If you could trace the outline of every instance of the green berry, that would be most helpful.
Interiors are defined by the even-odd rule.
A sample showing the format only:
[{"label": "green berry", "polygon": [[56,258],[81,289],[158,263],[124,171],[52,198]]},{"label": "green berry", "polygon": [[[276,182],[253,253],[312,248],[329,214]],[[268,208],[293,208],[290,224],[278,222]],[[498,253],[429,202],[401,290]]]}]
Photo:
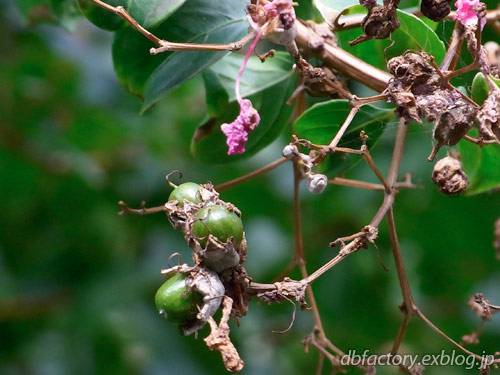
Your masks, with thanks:
[{"label": "green berry", "polygon": [[203,298],[201,294],[190,289],[186,284],[186,275],[179,273],[166,281],[158,290],[155,296],[155,303],[159,313],[167,319],[174,322],[181,323],[196,319],[196,316],[198,312],[198,306],[202,306],[203,302]]},{"label": "green berry", "polygon": [[168,200],[176,200],[179,202],[177,205],[182,207],[184,204],[184,200],[186,200],[196,204],[201,203],[202,199],[200,193],[201,186],[195,183],[191,182],[187,182],[180,185],[175,188],[171,193]]},{"label": "green berry", "polygon": [[238,246],[241,242],[243,237],[243,227],[241,219],[236,213],[232,212],[225,207],[216,205],[215,205],[202,208],[196,215],[200,220],[195,222],[193,226],[193,233],[202,246],[206,246],[208,235],[211,234],[221,242],[226,243],[230,237],[233,237],[234,244]]},{"label": "green berry", "polygon": [[[78,3],[80,10],[85,17],[96,26],[105,30],[112,31],[118,30],[124,22],[122,18],[115,14],[97,5],[90,0],[78,0]],[[110,5],[115,6],[127,6],[127,1],[123,0],[106,0],[105,2]]]}]

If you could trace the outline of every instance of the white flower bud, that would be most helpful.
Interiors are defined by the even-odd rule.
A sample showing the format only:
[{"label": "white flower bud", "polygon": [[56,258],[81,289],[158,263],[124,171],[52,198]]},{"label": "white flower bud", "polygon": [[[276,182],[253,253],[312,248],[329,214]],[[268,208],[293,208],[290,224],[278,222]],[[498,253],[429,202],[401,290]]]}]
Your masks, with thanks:
[{"label": "white flower bud", "polygon": [[294,145],[290,145],[285,146],[282,152],[283,155],[286,159],[291,160],[292,160],[298,157],[299,153],[297,147]]},{"label": "white flower bud", "polygon": [[307,183],[307,189],[313,194],[318,194],[322,193],[325,189],[328,183],[327,177],[325,175],[321,174],[311,174],[308,176]]}]

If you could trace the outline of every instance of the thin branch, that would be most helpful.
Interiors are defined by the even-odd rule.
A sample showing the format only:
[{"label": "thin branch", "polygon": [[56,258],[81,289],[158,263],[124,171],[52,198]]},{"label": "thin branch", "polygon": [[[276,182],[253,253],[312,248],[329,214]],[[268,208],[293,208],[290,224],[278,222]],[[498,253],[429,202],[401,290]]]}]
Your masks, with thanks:
[{"label": "thin branch", "polygon": [[[348,179],[340,177],[335,177],[328,180],[328,183],[337,185],[341,186],[345,186],[365,189],[370,190],[380,191],[384,191],[387,189],[383,186],[385,185],[356,180]],[[397,182],[395,186],[397,189],[402,188],[407,188],[411,189],[413,188],[417,188],[418,186],[411,183],[411,179],[407,181]]]},{"label": "thin branch", "polygon": [[328,146],[331,149],[335,148],[344,134],[348,127],[359,110],[359,107],[352,107],[346,119],[342,125],[333,139]]},{"label": "thin branch", "polygon": [[283,157],[267,165],[249,173],[237,178],[223,183],[216,186],[215,189],[217,191],[223,191],[238,185],[260,175],[264,174],[273,169],[277,167],[288,160]]},{"label": "thin branch", "polygon": [[123,6],[117,6],[115,7],[100,0],[90,0],[95,4],[119,16],[131,25],[136,30],[146,37],[154,44],[158,46],[158,48],[151,48],[150,51],[151,55],[155,55],[162,52],[171,51],[190,51],[194,50],[203,51],[235,51],[241,49],[246,43],[254,38],[255,34],[254,30],[250,30],[248,35],[247,35],[238,41],[226,44],[209,44],[187,43],[182,43],[170,42],[159,38],[139,24],[125,9]]},{"label": "thin branch", "polygon": [[406,311],[404,311],[404,315],[396,338],[393,344],[391,351],[391,355],[395,355],[397,354],[402,343],[404,339],[408,325],[410,316],[409,315]]},{"label": "thin branch", "polygon": [[166,209],[164,205],[159,206],[150,208],[146,208],[145,206],[145,202],[144,201],[141,203],[142,207],[138,209],[133,209],[128,206],[124,201],[119,201],[118,204],[121,208],[119,212],[120,215],[125,215],[123,214],[131,213],[135,214],[142,215],[152,214],[160,212],[164,212]]}]

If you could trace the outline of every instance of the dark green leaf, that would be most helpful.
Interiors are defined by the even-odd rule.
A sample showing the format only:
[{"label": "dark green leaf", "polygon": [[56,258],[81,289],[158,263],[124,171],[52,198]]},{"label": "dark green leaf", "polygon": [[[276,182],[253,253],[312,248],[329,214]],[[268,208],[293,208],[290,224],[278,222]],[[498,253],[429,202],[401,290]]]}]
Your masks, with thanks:
[{"label": "dark green leaf", "polygon": [[[213,2],[205,0],[191,0],[178,10],[167,22],[163,23],[158,31],[158,36],[170,41],[201,43],[227,43],[238,40],[247,33],[248,26],[245,14],[245,8],[246,2],[242,0],[228,0]],[[173,52],[168,54],[163,62],[151,75],[146,84],[144,110],[156,103],[163,95],[176,88],[227,54],[227,51],[217,52],[205,51],[203,52]]]},{"label": "dark green leaf", "polygon": [[[125,21],[117,15],[97,5],[90,0],[78,0],[78,5],[82,14],[91,22],[98,27],[109,31],[113,31],[117,30],[122,27]],[[129,0],[107,0],[106,3],[113,6],[123,6],[126,8]]]},{"label": "dark green leaf", "polygon": [[292,106],[286,104],[287,100],[293,91],[295,84],[295,78],[288,75],[283,77],[287,78],[272,86],[249,97],[255,107],[258,111],[261,117],[261,121],[258,127],[250,134],[246,147],[246,153],[239,155],[227,155],[227,151],[226,138],[220,129],[221,124],[233,122],[239,112],[239,107],[236,102],[232,102],[227,108],[226,112],[220,117],[211,119],[197,129],[192,141],[191,150],[194,156],[201,161],[214,164],[219,163],[225,163],[246,158],[254,154],[276,139],[288,122],[292,112]]},{"label": "dark green leaf", "polygon": [[229,95],[228,93],[222,84],[219,75],[211,69],[206,69],[202,74],[204,82],[205,88],[207,107],[209,117],[217,117],[221,115],[225,111],[229,101]]},{"label": "dark green leaf", "polygon": [[[293,126],[294,131],[299,138],[307,139],[313,143],[323,145],[329,144],[336,134],[352,109],[347,100],[336,99],[327,102],[316,104],[301,115],[295,122]],[[385,129],[385,123],[395,115],[392,109],[383,109],[368,105],[362,107],[360,111],[356,114],[347,131],[338,146],[359,149],[362,144],[360,136],[361,129],[370,137],[366,145],[370,148],[373,146]],[[360,159],[358,155],[336,155],[328,162],[329,166],[324,168],[330,170],[334,167],[336,174],[350,167]]]},{"label": "dark green leaf", "polygon": [[[473,80],[472,87],[472,99],[481,106],[488,96],[489,91],[489,87],[485,77],[482,73],[477,73]],[[493,77],[491,77],[494,82],[500,87],[500,80]]]},{"label": "dark green leaf", "polygon": [[128,4],[127,9],[137,22],[148,29],[157,26],[172,14],[186,2],[186,0],[128,0]]}]

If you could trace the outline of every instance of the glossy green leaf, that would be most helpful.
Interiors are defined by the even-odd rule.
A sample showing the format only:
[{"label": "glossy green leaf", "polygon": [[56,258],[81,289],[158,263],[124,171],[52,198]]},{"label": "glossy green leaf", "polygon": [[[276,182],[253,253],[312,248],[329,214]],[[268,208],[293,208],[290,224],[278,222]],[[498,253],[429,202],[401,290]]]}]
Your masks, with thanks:
[{"label": "glossy green leaf", "polygon": [[[246,34],[248,29],[245,13],[245,1],[239,0],[227,0],[214,2],[205,0],[193,0],[188,2],[182,7],[166,22],[168,29],[158,35],[168,40],[198,43],[228,43],[238,40]],[[177,87],[226,55],[227,51],[215,52],[209,51],[197,52],[171,52],[162,63],[150,76],[145,87],[145,101],[143,111],[155,103],[164,95]]]},{"label": "glossy green leaf", "polygon": [[[113,44],[113,59],[116,72],[121,83],[133,93],[145,98],[144,109],[149,108],[164,95],[176,88],[227,54],[225,51],[219,52],[206,51],[202,52],[167,52],[152,57],[148,51],[155,46],[143,36],[129,27],[125,27],[116,32]],[[241,38],[247,31],[247,25],[245,15],[245,0],[227,0],[212,2],[205,0],[191,0],[187,2],[158,27],[151,29],[154,34],[166,40],[176,42],[227,43]]]},{"label": "glossy green leaf", "polygon": [[[336,99],[327,102],[319,103],[313,106],[301,115],[295,122],[293,126],[294,131],[299,138],[306,139],[316,144],[328,145],[335,136],[350,112],[351,108],[347,100]],[[369,137],[367,144],[368,148],[371,148],[382,134],[387,122],[394,117],[394,111],[391,109],[383,109],[370,105],[366,105],[356,114],[348,129],[339,144],[339,146],[357,149],[361,148],[362,142],[360,137],[360,133],[363,129]],[[336,154],[332,156],[323,171],[333,170],[337,173],[344,171],[361,159],[358,155]]]},{"label": "glossy green leaf", "polygon": [[[481,106],[488,96],[489,91],[489,87],[485,77],[482,73],[477,73],[473,80],[472,87],[472,99]],[[493,77],[491,77],[494,82],[500,87],[500,80]]]},{"label": "glossy green leaf", "polygon": [[146,28],[149,28],[157,26],[182,6],[187,0],[128,0],[127,10],[131,13],[138,22]]},{"label": "glossy green leaf", "polygon": [[217,118],[212,118],[198,128],[193,137],[191,148],[193,155],[200,161],[213,164],[224,163],[243,159],[255,154],[276,139],[288,122],[292,112],[292,106],[285,104],[294,89],[295,85],[295,77],[289,75],[285,75],[283,80],[267,88],[260,92],[248,97],[252,101],[253,105],[258,111],[261,117],[261,121],[258,127],[250,134],[246,147],[246,153],[239,155],[227,155],[226,136],[221,132],[220,127],[223,123],[230,123],[235,119],[239,112],[239,107],[237,103],[233,102],[228,105],[224,114]]}]

